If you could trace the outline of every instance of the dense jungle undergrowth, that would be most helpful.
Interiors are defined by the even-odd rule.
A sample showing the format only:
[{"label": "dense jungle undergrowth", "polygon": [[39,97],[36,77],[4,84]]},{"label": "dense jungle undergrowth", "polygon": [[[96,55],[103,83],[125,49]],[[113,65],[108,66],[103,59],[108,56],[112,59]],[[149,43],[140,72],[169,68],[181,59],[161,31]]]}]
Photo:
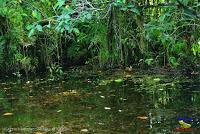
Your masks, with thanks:
[{"label": "dense jungle undergrowth", "polygon": [[128,71],[132,71],[132,67],[143,69],[153,69],[155,72],[160,71],[177,70],[184,74],[191,76],[199,76],[200,70],[200,4],[199,0],[92,0],[42,0],[38,1],[34,0],[0,0],[0,75],[3,79],[7,75],[19,78],[25,76],[28,80],[30,75],[35,75],[44,72],[49,75],[51,80],[57,80],[62,79],[64,72],[68,67],[73,66],[87,65],[91,69],[101,69],[124,68]]}]

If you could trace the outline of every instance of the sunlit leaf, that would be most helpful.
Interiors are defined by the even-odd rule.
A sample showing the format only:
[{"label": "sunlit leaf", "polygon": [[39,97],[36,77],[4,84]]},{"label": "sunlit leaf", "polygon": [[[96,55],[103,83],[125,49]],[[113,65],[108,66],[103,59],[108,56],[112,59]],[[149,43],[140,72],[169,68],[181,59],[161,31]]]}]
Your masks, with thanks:
[{"label": "sunlit leaf", "polygon": [[43,32],[42,27],[41,25],[37,25],[36,28],[37,30],[41,32],[42,30]]},{"label": "sunlit leaf", "polygon": [[147,59],[145,59],[145,63],[148,65],[151,65],[153,63],[153,59],[151,58]]},{"label": "sunlit leaf", "polygon": [[81,33],[80,32],[78,28],[73,28],[73,31],[77,34]]},{"label": "sunlit leaf", "polygon": [[35,30],[34,28],[32,29],[31,30],[28,35],[28,37],[31,37],[33,34]]},{"label": "sunlit leaf", "polygon": [[32,11],[32,16],[38,20],[42,20],[41,12],[40,14],[37,10],[33,10],[35,11]]},{"label": "sunlit leaf", "polygon": [[58,9],[62,7],[65,3],[65,0],[58,0],[58,1],[55,6],[55,8],[59,8]]},{"label": "sunlit leaf", "polygon": [[140,13],[140,11],[136,8],[131,8],[130,10],[135,13],[139,15]]},{"label": "sunlit leaf", "polygon": [[86,16],[86,17],[89,21],[92,17],[92,16],[89,12]]},{"label": "sunlit leaf", "polygon": [[32,25],[29,25],[25,28],[28,30],[30,30],[35,27],[35,26],[31,24]]}]

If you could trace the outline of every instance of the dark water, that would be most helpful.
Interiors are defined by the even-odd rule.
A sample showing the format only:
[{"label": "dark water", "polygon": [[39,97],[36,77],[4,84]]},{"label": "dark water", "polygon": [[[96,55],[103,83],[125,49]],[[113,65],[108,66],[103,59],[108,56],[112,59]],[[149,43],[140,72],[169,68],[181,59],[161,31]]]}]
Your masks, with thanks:
[{"label": "dark water", "polygon": [[[192,131],[188,133],[200,133],[200,82],[191,80],[186,80],[182,81],[178,79],[164,76],[134,74],[126,74],[119,71],[108,73],[97,72],[95,73],[78,71],[74,72],[69,71],[66,76],[65,80],[58,82],[52,82],[41,79],[36,79],[27,83],[1,82],[0,87],[0,112],[1,116],[0,121],[0,133],[27,134],[33,133],[38,134],[49,134],[60,133],[64,134],[73,133],[125,134],[123,133],[140,134],[163,134],[180,133],[175,129],[180,127],[178,122],[178,118],[192,118],[192,121],[188,122],[192,125]],[[124,80],[116,82],[114,80],[119,79],[119,78]]]}]

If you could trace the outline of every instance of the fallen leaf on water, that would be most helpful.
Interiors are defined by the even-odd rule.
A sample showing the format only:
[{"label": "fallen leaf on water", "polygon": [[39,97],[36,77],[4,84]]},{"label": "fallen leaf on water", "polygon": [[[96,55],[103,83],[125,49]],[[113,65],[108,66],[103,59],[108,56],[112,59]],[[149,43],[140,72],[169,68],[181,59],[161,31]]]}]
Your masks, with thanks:
[{"label": "fallen leaf on water", "polygon": [[33,133],[36,134],[42,134],[44,133],[38,132]]},{"label": "fallen leaf on water", "polygon": [[122,112],[122,110],[118,110],[118,112]]},{"label": "fallen leaf on water", "polygon": [[2,115],[6,116],[10,116],[14,114],[12,113],[5,113]]},{"label": "fallen leaf on water", "polygon": [[81,132],[88,132],[88,129],[81,129]]},{"label": "fallen leaf on water", "polygon": [[152,79],[156,82],[159,82],[160,80],[160,78],[159,78]]},{"label": "fallen leaf on water", "polygon": [[129,78],[131,77],[131,75],[127,75],[124,77]]},{"label": "fallen leaf on water", "polygon": [[102,80],[99,84],[100,86],[104,86],[112,82],[110,81],[112,80]]},{"label": "fallen leaf on water", "polygon": [[112,108],[108,107],[104,107],[105,110],[110,110]]},{"label": "fallen leaf on water", "polygon": [[31,81],[27,81],[26,84],[29,84],[30,82]]},{"label": "fallen leaf on water", "polygon": [[116,83],[120,83],[123,82],[123,79],[118,79],[114,80]]},{"label": "fallen leaf on water", "polygon": [[149,118],[146,116],[137,116],[137,119],[143,120],[147,120]]},{"label": "fallen leaf on water", "polygon": [[99,96],[104,99],[106,97],[104,96]]},{"label": "fallen leaf on water", "polygon": [[119,99],[125,101],[128,99],[122,98]]},{"label": "fallen leaf on water", "polygon": [[59,113],[63,110],[58,110],[57,112]]}]

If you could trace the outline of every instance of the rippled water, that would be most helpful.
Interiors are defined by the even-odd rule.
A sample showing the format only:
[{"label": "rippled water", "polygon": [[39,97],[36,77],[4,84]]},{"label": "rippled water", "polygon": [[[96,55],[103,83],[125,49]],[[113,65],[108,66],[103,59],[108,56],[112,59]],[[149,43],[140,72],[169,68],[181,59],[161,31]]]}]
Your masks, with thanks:
[{"label": "rippled water", "polygon": [[[192,80],[186,80],[182,81],[172,77],[152,75],[132,74],[126,74],[119,71],[109,73],[95,72],[97,73],[77,72],[73,73],[69,71],[66,76],[65,80],[58,82],[52,82],[41,79],[36,79],[27,83],[3,82],[0,83],[0,114],[2,115],[0,119],[0,129],[2,133],[8,133],[19,134],[23,133],[27,134],[34,133],[38,134],[41,133],[47,134],[62,133],[100,133],[104,134],[106,133],[121,134],[125,133],[142,134],[150,133],[155,134],[166,134],[177,133],[177,130],[180,126],[177,119],[181,117],[194,119],[190,122],[193,133],[200,133],[200,82]],[[116,79],[123,79],[119,82],[115,82]]]}]

